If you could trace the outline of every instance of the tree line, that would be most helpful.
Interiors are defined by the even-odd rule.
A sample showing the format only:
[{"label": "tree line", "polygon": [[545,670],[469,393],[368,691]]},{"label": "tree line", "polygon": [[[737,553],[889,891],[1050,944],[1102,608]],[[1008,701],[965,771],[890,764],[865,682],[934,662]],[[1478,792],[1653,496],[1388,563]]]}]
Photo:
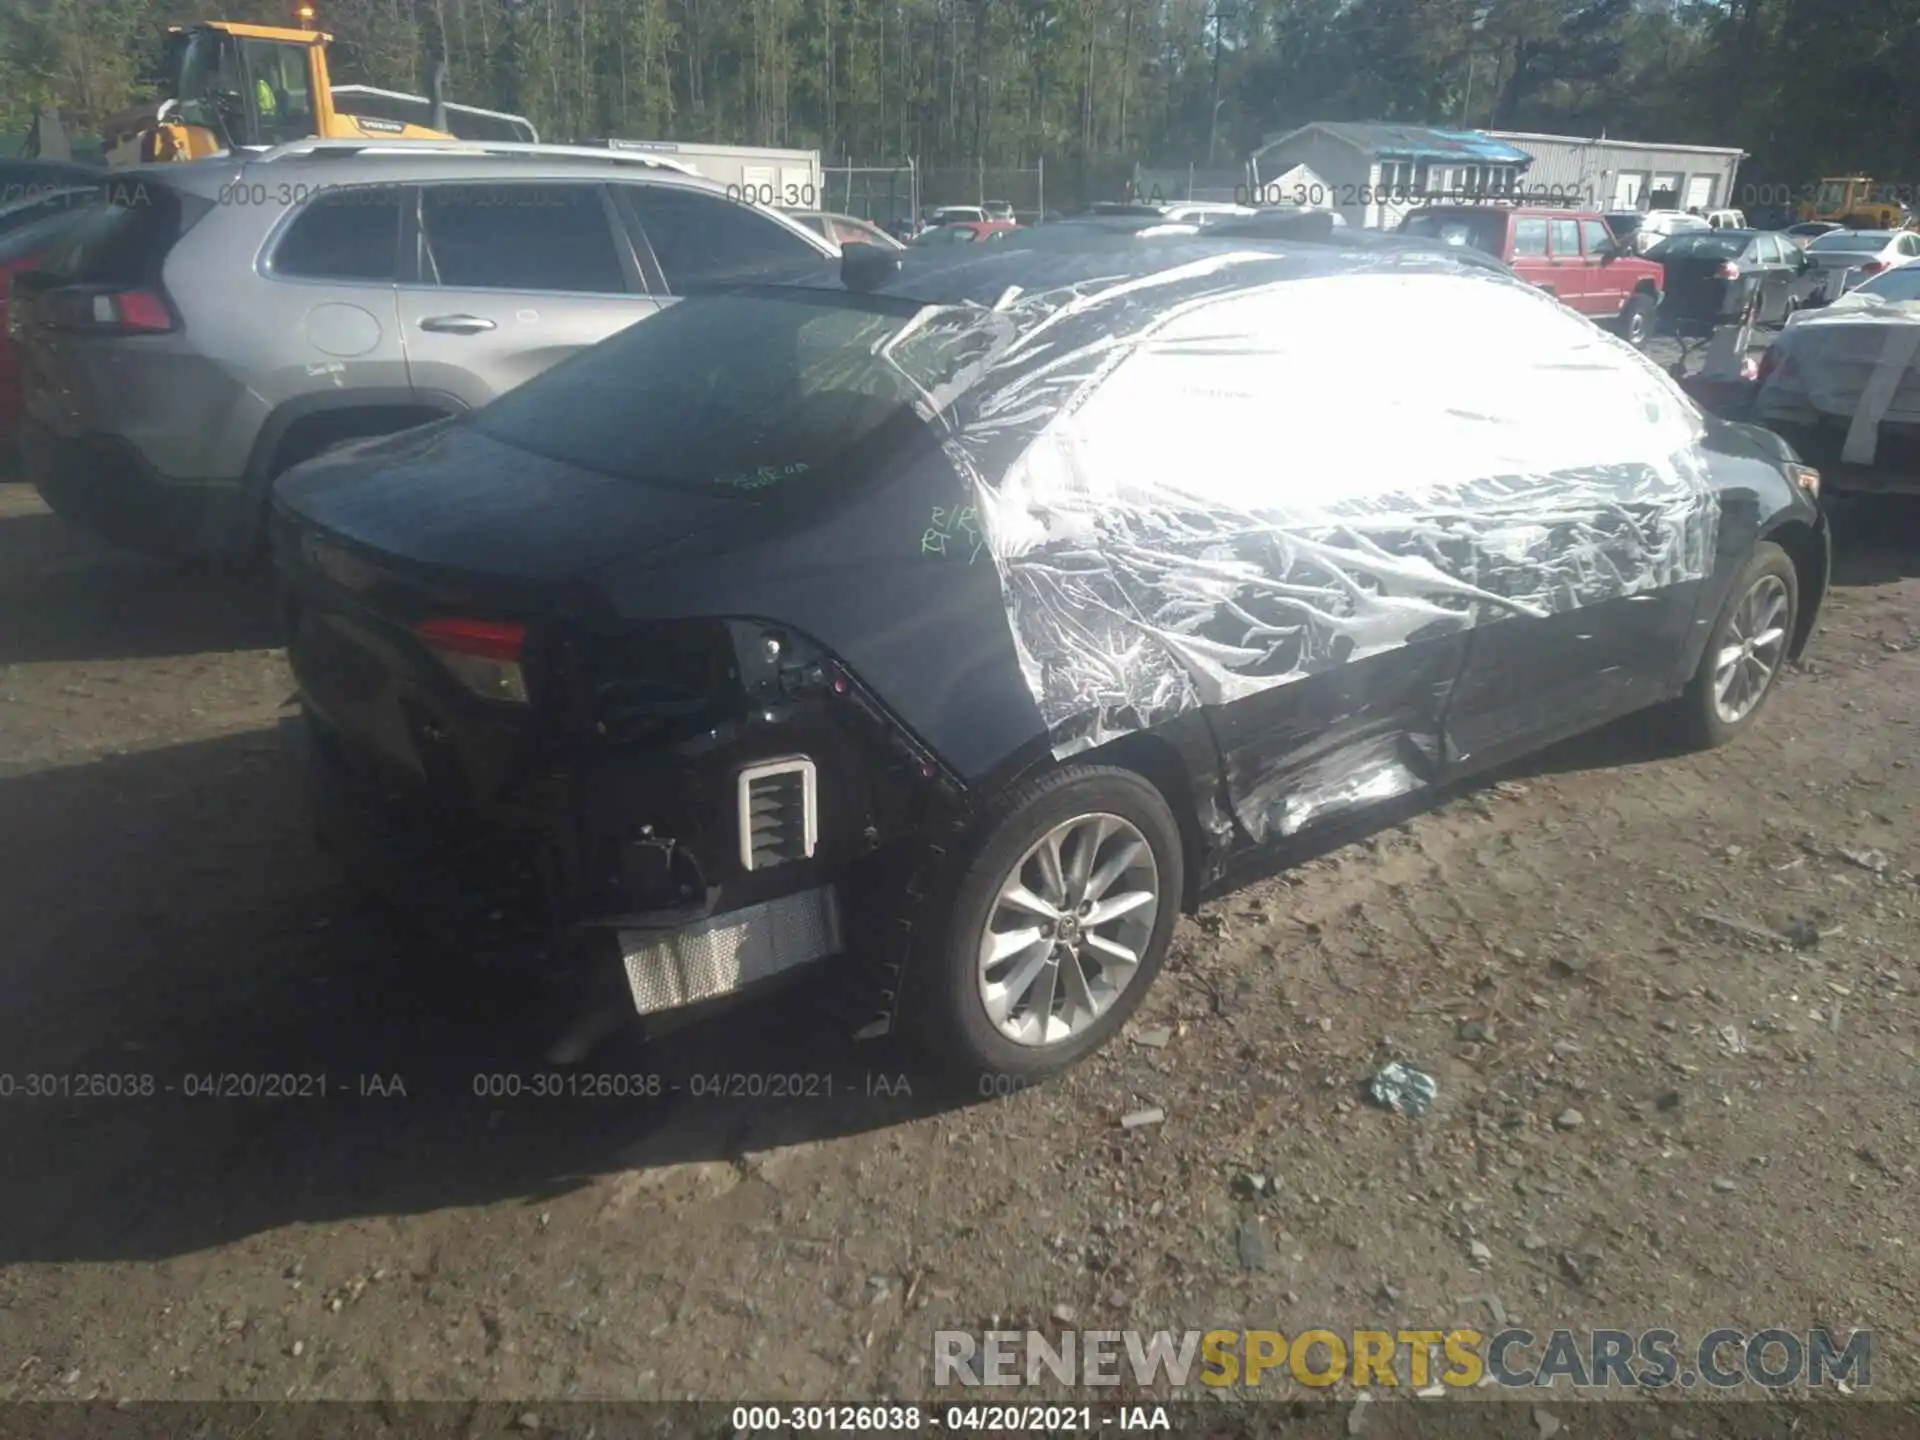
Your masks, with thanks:
[{"label": "tree line", "polygon": [[[829,164],[1028,167],[1044,156],[1050,191],[1146,165],[1235,164],[1265,135],[1316,119],[1365,119],[1741,146],[1753,155],[1742,178],[1795,187],[1830,172],[1863,172],[1892,183],[1920,181],[1920,112],[1896,104],[1920,66],[1920,0],[318,0],[321,26],[338,37],[334,78],[426,94],[433,55],[445,53],[451,99],[530,115],[548,139],[618,136],[820,148]],[[39,107],[54,106],[79,130],[143,98],[164,26],[207,17],[289,24],[290,0],[0,0],[0,127],[22,133]]]}]

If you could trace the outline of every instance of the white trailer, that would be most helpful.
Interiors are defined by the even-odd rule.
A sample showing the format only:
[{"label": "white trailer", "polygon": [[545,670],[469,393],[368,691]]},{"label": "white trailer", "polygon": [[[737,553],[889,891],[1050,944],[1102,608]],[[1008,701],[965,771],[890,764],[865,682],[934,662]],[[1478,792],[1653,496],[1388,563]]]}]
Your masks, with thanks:
[{"label": "white trailer", "polygon": [[821,209],[827,206],[820,151],[680,142],[609,139],[601,142],[611,149],[660,154],[692,167],[701,177],[723,184],[731,197],[758,204],[793,210]]}]

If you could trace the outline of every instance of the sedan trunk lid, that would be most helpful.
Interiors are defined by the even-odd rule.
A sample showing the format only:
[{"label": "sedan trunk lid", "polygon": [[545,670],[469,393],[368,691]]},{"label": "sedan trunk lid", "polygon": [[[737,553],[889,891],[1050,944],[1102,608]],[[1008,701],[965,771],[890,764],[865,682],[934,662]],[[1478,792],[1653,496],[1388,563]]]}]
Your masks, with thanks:
[{"label": "sedan trunk lid", "polygon": [[284,524],[339,541],[446,581],[483,580],[496,597],[502,588],[542,594],[618,559],[636,560],[702,532],[728,515],[729,499],[686,490],[645,488],[500,443],[455,420],[338,450],[291,472],[276,487],[276,508]]}]

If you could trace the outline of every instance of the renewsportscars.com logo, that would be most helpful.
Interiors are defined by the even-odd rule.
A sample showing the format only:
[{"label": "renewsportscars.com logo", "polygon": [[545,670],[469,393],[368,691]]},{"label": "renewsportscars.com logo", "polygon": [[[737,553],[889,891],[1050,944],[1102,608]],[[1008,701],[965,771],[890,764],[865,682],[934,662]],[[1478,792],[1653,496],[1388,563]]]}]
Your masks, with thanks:
[{"label": "renewsportscars.com logo", "polygon": [[1037,1331],[934,1332],[934,1386],[1018,1386],[1048,1383],[1087,1386],[1258,1388],[1264,1383],[1436,1390],[1493,1384],[1508,1388],[1729,1389],[1747,1385],[1775,1389],[1798,1384],[1847,1390],[1871,1385],[1872,1331],[1851,1331],[1842,1345],[1823,1327],[1806,1331],[1717,1329],[1690,1344],[1667,1329],[1535,1332],[1513,1326],[1490,1334],[1467,1329],[1307,1330],[1291,1336],[1276,1330],[1144,1331],[1065,1331],[1054,1338]]}]

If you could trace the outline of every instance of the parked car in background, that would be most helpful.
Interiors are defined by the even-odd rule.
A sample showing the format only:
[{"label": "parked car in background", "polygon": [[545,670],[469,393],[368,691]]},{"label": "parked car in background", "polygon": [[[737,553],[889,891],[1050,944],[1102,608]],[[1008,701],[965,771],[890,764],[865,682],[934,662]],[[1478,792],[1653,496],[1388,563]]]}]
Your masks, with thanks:
[{"label": "parked car in background", "polygon": [[1711,229],[1704,218],[1677,210],[1654,210],[1647,211],[1605,212],[1602,218],[1616,237],[1638,254],[1645,255],[1655,246],[1673,235]]},{"label": "parked car in background", "polygon": [[1857,284],[1885,270],[1907,266],[1920,257],[1920,234],[1910,231],[1840,229],[1815,238],[1806,245],[1804,253],[1812,263],[1817,282],[1811,302],[1816,304],[1837,299]]},{"label": "parked car in background", "polygon": [[[794,284],[697,295],[469,415],[307,463],[276,487],[274,549],[300,707],[289,731],[325,832],[367,881],[416,909],[430,892],[460,897],[442,932],[574,937],[576,961],[607,977],[631,1013],[653,1016],[785,981],[834,987],[958,1072],[1032,1080],[1061,1071],[1116,1035],[1160,971],[1179,911],[1468,775],[1653,705],[1696,744],[1721,744],[1754,724],[1785,661],[1805,646],[1827,581],[1828,547],[1811,474],[1766,432],[1703,418],[1660,369],[1480,259],[1409,245],[1389,274],[1360,250],[1298,245],[1263,252],[1203,235],[1084,253],[995,246],[937,265],[907,261],[882,282]],[[1246,459],[1279,434],[1306,485],[1279,485]],[[1322,422],[1365,402],[1368,441]]]},{"label": "parked car in background", "polygon": [[95,187],[108,177],[105,171],[91,166],[61,161],[0,159],[0,213],[19,213],[17,208],[64,194]]},{"label": "parked car in background", "polygon": [[1735,209],[1724,209],[1703,212],[1703,217],[1711,229],[1745,230],[1749,228],[1748,219],[1742,211]]},{"label": "parked car in background", "polygon": [[74,189],[0,206],[0,456],[10,460],[22,407],[18,359],[12,337],[12,291],[15,278],[39,267],[64,233],[84,219],[86,202],[97,203],[98,189]]},{"label": "parked car in background", "polygon": [[[1234,236],[1284,238],[1328,242],[1349,229],[1344,218],[1336,211],[1286,205],[1258,207],[1243,215],[1216,216],[1207,226],[1209,233]],[[1383,232],[1370,232],[1387,237]]]},{"label": "parked car in background", "polygon": [[1798,247],[1805,248],[1812,240],[1845,228],[1836,222],[1822,221],[1805,221],[1787,225],[1779,232]]},{"label": "parked car in background", "polygon": [[883,249],[896,250],[904,248],[901,242],[870,221],[836,213],[816,211],[787,211],[792,218],[836,245],[859,243],[874,245]]},{"label": "parked car in background", "polygon": [[1179,237],[1192,238],[1202,234],[1202,227],[1192,222],[1168,222],[1155,215],[1087,215],[1082,213],[1049,225],[1008,231],[996,241],[996,248],[1082,252],[1101,244]]},{"label": "parked car in background", "polygon": [[1704,337],[1720,326],[1741,323],[1760,325],[1784,324],[1790,315],[1807,304],[1818,285],[1809,256],[1774,232],[1707,230],[1673,236],[1650,251],[1647,258],[1662,264],[1666,275],[1666,290],[1659,318],[1660,329],[1684,337]]},{"label": "parked car in background", "polygon": [[[570,355],[661,309],[689,288],[720,278],[831,260],[836,247],[777,211],[731,201],[721,186],[654,163],[646,154],[556,147],[497,150],[464,142],[414,142],[375,151],[354,142],[306,141],[257,155],[174,164],[139,172],[144,189],[94,209],[15,290],[25,412],[19,440],[25,472],[54,510],[130,548],[204,557],[246,557],[262,542],[269,485],[278,473],[323,450],[481,406]],[[235,193],[267,197],[267,203],[232,203]]]},{"label": "parked car in background", "polygon": [[1221,202],[1177,202],[1163,206],[1162,217],[1170,222],[1198,224],[1204,226],[1236,218],[1242,218],[1256,213],[1255,207]]},{"label": "parked car in background", "polygon": [[1528,207],[1445,205],[1424,207],[1407,214],[1399,229],[1401,235],[1480,250],[1506,263],[1517,276],[1557,297],[1572,309],[1606,325],[1634,345],[1642,345],[1650,335],[1661,301],[1663,278],[1661,267],[1625,251],[1598,212]]},{"label": "parked car in background", "polygon": [[930,228],[959,223],[984,223],[993,219],[983,206],[958,205],[950,206],[930,207],[923,212],[923,228]]},{"label": "parked car in background", "polygon": [[998,238],[1017,228],[1011,221],[962,221],[935,226],[922,232],[911,242],[913,246],[925,248],[984,242]]},{"label": "parked car in background", "polygon": [[1096,201],[1084,206],[1073,218],[1085,216],[1143,217],[1164,218],[1165,205],[1158,203],[1151,203],[1144,201]]},{"label": "parked car in background", "polygon": [[1880,271],[1826,307],[1796,317],[1760,358],[1759,383],[1748,414],[1780,435],[1823,474],[1823,489],[1838,496],[1884,493],[1920,494],[1920,266],[1902,265]]},{"label": "parked car in background", "polygon": [[986,201],[982,208],[986,219],[1005,221],[1010,223],[1015,220],[1014,208],[1010,202],[1002,200]]}]

